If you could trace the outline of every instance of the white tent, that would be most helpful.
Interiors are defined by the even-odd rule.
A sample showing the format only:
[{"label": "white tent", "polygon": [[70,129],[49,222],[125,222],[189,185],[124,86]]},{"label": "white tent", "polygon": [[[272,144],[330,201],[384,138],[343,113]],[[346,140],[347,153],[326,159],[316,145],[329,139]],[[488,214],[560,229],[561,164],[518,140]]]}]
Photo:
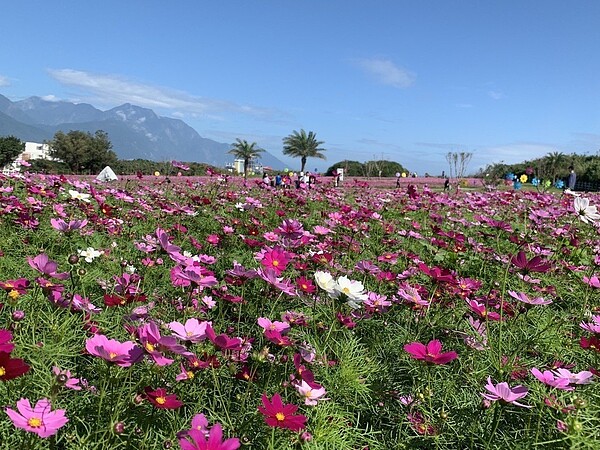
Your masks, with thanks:
[{"label": "white tent", "polygon": [[109,181],[118,180],[118,178],[113,170],[108,166],[107,166],[97,175],[96,179],[100,181]]}]

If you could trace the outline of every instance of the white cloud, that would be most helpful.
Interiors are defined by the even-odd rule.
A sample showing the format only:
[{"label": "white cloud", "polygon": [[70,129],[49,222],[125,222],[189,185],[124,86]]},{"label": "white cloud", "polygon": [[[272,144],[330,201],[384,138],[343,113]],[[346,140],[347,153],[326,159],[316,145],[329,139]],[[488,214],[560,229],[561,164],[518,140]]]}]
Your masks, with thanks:
[{"label": "white cloud", "polygon": [[10,81],[8,77],[0,75],[0,87],[3,87],[10,86]]},{"label": "white cloud", "polygon": [[398,88],[407,88],[414,84],[416,78],[415,74],[403,68],[396,66],[390,59],[374,58],[369,59],[360,59],[355,62],[367,73],[374,77],[380,83]]},{"label": "white cloud", "polygon": [[488,96],[495,100],[499,100],[504,98],[505,96],[502,92],[494,90],[490,90],[489,92],[488,90]]},{"label": "white cloud", "polygon": [[135,81],[121,76],[109,74],[98,74],[70,69],[50,69],[49,74],[60,83],[79,90],[88,101],[113,106],[124,103],[130,103],[140,106],[190,114],[200,114],[206,116],[216,116],[221,113],[237,113],[257,118],[268,119],[276,114],[272,110],[245,105],[241,105],[227,101],[196,96],[186,92],[160,86]]},{"label": "white cloud", "polygon": [[62,100],[54,95],[50,94],[51,95],[46,95],[41,97],[41,99],[46,101],[53,102],[58,102]]}]

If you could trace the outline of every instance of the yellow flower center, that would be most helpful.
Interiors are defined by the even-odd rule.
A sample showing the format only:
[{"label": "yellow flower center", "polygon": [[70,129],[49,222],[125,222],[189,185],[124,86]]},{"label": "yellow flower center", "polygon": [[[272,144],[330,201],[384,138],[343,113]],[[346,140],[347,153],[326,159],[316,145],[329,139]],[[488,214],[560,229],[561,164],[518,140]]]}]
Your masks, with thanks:
[{"label": "yellow flower center", "polygon": [[4,376],[6,373],[6,371],[4,367],[0,366],[0,376]]},{"label": "yellow flower center", "polygon": [[154,345],[150,343],[146,343],[145,346],[146,349],[150,352],[154,351],[155,349]]},{"label": "yellow flower center", "polygon": [[195,376],[194,373],[192,371],[187,371],[186,374],[188,378],[189,379],[195,378],[193,377]]},{"label": "yellow flower center", "polygon": [[190,331],[187,331],[186,334],[187,337],[189,337],[193,335],[194,334]]},{"label": "yellow flower center", "polygon": [[20,295],[19,292],[13,289],[8,293],[8,297],[12,300],[14,300],[18,299]]},{"label": "yellow flower center", "polygon": [[344,287],[342,290],[343,293],[346,294],[346,295],[350,293],[350,289],[348,287]]},{"label": "yellow flower center", "polygon": [[27,423],[30,427],[37,428],[41,426],[42,426],[43,423],[42,420],[36,417],[33,417],[28,419]]},{"label": "yellow flower center", "polygon": [[308,289],[308,285],[306,284],[302,284],[301,287],[302,289],[306,290]]},{"label": "yellow flower center", "polygon": [[166,398],[161,396],[156,398],[156,402],[161,405],[165,404],[166,402]]},{"label": "yellow flower center", "polygon": [[272,263],[272,265],[276,267],[279,266],[279,261],[275,260],[273,260]]},{"label": "yellow flower center", "polygon": [[117,353],[111,352],[109,353],[109,357],[111,360],[116,358],[117,357]]},{"label": "yellow flower center", "polygon": [[285,419],[285,415],[281,412],[279,412],[275,414],[275,418],[279,421],[284,421]]}]

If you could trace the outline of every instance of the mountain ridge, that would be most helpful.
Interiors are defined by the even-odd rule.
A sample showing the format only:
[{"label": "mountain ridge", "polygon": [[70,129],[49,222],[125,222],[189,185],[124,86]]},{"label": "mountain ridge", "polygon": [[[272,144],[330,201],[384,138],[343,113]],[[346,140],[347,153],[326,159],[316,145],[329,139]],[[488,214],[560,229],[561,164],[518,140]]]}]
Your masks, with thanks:
[{"label": "mountain ridge", "polygon": [[[233,161],[234,157],[227,152],[232,148],[230,144],[222,143],[201,136],[196,130],[180,119],[159,116],[151,109],[128,103],[103,111],[87,103],[74,103],[63,101],[51,101],[34,96],[15,102],[0,94],[0,135],[13,135],[22,140],[39,142],[45,140],[51,140],[57,131],[67,132],[77,130],[93,133],[100,129],[107,133],[117,156],[121,159],[147,159],[156,161],[175,160],[190,162],[202,162],[217,166],[222,166]],[[264,165],[279,169],[286,165],[266,150],[259,161]]]}]

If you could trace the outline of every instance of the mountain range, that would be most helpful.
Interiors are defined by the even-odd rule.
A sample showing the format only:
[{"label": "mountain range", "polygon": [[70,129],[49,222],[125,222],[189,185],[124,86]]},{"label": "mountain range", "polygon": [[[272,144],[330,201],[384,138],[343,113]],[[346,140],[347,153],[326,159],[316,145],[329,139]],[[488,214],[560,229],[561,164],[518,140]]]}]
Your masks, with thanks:
[{"label": "mountain range", "polygon": [[[106,111],[102,111],[89,104],[60,101],[48,101],[36,96],[14,102],[0,94],[0,136],[12,135],[24,141],[41,142],[45,140],[51,140],[57,131],[67,132],[77,130],[93,133],[100,129],[106,132],[119,159],[146,159],[156,161],[175,160],[189,162],[202,162],[221,167],[234,161],[234,156],[228,153],[231,148],[230,144],[222,143],[200,136],[197,131],[181,120],[159,116],[152,110],[127,103]],[[262,153],[260,163],[277,169],[285,167],[284,163],[266,151]]]}]

